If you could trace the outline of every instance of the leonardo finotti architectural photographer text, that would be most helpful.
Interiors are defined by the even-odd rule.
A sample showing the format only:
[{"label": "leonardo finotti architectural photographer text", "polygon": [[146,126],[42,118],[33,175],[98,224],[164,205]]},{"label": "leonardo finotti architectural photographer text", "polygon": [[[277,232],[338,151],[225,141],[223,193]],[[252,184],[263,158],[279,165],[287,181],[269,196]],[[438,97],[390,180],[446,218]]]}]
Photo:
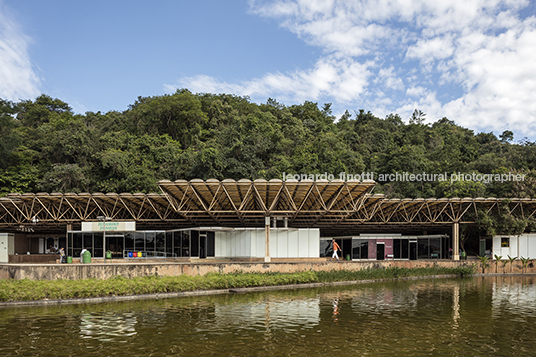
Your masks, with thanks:
[{"label": "leonardo finotti architectural photographer text", "polygon": [[283,173],[282,181],[295,180],[299,181],[308,180],[315,181],[324,180],[331,181],[338,179],[345,181],[355,181],[374,180],[378,182],[435,182],[448,181],[452,182],[463,181],[469,181],[486,183],[499,182],[501,183],[515,181],[524,181],[526,174],[512,173],[511,172],[499,174],[465,173],[458,172],[450,174],[448,173],[427,173],[425,172],[417,174],[406,172],[399,172],[386,174],[369,171],[355,174],[349,174],[345,172],[341,172],[336,175],[325,172],[321,174],[297,174]]}]

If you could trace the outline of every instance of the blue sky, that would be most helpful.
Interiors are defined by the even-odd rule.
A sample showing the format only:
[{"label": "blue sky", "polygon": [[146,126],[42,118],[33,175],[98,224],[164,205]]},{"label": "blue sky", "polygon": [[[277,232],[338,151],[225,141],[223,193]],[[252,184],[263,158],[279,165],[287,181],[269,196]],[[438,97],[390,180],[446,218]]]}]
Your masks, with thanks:
[{"label": "blue sky", "polygon": [[500,134],[505,130],[513,130],[517,142],[525,137],[536,141],[536,4],[528,0],[465,0],[261,1],[181,1],[171,0],[149,1],[74,1],[0,0],[0,97],[11,100],[33,99],[42,92],[71,104],[75,112],[124,110],[140,96],[152,96],[172,93],[178,88],[187,88],[196,93],[229,93],[248,96],[259,104],[271,97],[286,105],[302,103],[306,100],[332,104],[334,115],[365,109],[380,117],[396,112],[406,121],[415,109],[423,110],[429,123],[445,117],[473,130]]}]

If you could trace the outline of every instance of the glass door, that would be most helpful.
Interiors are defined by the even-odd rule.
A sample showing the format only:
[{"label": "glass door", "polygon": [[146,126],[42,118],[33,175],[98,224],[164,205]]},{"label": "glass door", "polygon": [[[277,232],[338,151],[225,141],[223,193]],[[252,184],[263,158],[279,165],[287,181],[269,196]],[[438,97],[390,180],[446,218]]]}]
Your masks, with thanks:
[{"label": "glass door", "polygon": [[410,241],[409,244],[409,259],[412,260],[417,260],[417,241]]},{"label": "glass door", "polygon": [[384,260],[385,258],[385,243],[383,242],[378,242],[377,245],[377,255],[376,259],[379,260]]},{"label": "glass door", "polygon": [[200,232],[199,241],[199,258],[206,258],[207,250],[207,236],[206,232]]}]

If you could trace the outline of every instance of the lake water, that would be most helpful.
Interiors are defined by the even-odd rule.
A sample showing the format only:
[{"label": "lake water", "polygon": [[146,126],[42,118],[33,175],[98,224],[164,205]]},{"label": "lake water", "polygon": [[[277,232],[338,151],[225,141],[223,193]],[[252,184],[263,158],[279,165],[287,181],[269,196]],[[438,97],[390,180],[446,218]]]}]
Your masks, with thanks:
[{"label": "lake water", "polygon": [[536,277],[499,277],[405,281],[313,289],[244,294],[209,296],[143,301],[44,307],[0,308],[0,356],[288,356],[485,356],[490,355],[509,356],[534,355],[536,348]]}]

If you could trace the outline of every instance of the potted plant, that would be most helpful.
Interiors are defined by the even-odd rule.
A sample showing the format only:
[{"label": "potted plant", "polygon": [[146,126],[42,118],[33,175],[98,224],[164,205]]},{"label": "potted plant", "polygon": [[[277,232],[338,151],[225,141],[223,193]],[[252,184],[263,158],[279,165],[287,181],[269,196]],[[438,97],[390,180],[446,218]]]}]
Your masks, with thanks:
[{"label": "potted plant", "polygon": [[501,261],[502,257],[503,256],[499,256],[495,254],[494,256],[495,260],[496,269],[495,273],[498,273],[498,263]]}]

